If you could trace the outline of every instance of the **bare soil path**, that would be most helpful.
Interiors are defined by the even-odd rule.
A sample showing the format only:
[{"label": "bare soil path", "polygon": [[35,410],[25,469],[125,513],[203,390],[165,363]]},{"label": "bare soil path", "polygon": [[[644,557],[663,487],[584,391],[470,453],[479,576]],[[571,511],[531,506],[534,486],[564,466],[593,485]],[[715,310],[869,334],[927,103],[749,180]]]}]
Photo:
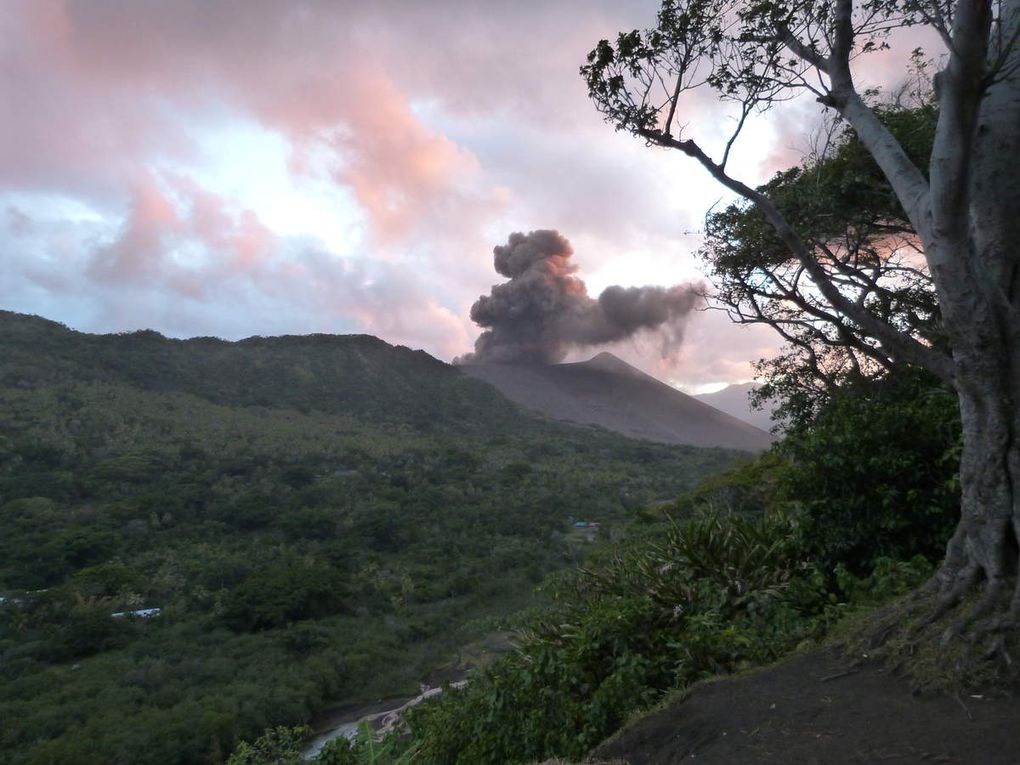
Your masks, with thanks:
[{"label": "bare soil path", "polygon": [[687,763],[706,765],[776,764],[789,765],[903,765],[907,763],[973,765],[1020,765],[1020,692],[1008,697],[982,694],[930,697],[913,696],[908,684],[869,662],[856,666],[830,649],[797,656],[755,674],[711,682],[695,687],[687,697],[636,722],[597,750],[593,759],[621,761],[634,765],[661,765]]}]

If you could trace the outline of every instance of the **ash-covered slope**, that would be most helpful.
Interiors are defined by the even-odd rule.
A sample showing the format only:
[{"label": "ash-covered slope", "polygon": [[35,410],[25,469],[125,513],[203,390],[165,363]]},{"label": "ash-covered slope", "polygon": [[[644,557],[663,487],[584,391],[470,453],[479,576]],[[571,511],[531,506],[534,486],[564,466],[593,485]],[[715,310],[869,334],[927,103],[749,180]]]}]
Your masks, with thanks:
[{"label": "ash-covered slope", "polygon": [[665,443],[753,450],[766,449],[773,440],[768,433],[699,401],[645,374],[609,353],[602,353],[587,362],[553,365],[521,364],[473,364],[460,367],[465,374],[490,383],[511,400],[556,419],[586,424],[595,424],[630,437]]},{"label": "ash-covered slope", "polygon": [[750,402],[750,395],[756,387],[753,383],[744,383],[729,386],[717,392],[697,395],[696,399],[730,415],[764,430],[770,430],[776,423],[772,418],[769,410],[757,410],[752,408]]}]

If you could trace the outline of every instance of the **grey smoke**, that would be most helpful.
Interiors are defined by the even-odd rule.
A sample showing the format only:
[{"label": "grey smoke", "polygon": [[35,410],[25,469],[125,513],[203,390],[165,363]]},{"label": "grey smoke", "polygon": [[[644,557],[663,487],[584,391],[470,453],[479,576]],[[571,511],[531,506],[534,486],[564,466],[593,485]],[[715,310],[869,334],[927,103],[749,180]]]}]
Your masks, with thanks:
[{"label": "grey smoke", "polygon": [[577,268],[570,261],[573,251],[567,239],[554,230],[538,230],[526,234],[518,232],[511,234],[507,244],[493,248],[496,271],[510,280],[493,287],[489,295],[479,297],[472,307],[470,317],[484,330],[476,341],[474,352],[458,358],[456,363],[555,363],[561,361],[572,347],[599,345],[626,339],[640,332],[655,333],[665,356],[675,353],[682,339],[687,316],[702,300],[695,285],[630,287],[610,286],[595,299],[589,296],[584,282],[575,275]]}]

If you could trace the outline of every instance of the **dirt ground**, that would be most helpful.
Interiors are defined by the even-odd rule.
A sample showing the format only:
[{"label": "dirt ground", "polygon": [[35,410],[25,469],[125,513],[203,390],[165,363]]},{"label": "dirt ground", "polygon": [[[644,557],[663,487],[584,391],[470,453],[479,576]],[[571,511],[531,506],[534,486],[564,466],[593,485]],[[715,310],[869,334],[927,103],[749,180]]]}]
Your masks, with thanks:
[{"label": "dirt ground", "polygon": [[684,699],[633,724],[595,752],[594,760],[623,762],[632,765],[663,765],[675,763],[699,763],[703,765],[780,764],[787,765],[900,764],[1020,765],[1020,693],[1008,697],[972,694],[926,698],[913,695],[907,683],[869,663],[856,666],[829,649],[798,656],[755,674],[699,685]]}]

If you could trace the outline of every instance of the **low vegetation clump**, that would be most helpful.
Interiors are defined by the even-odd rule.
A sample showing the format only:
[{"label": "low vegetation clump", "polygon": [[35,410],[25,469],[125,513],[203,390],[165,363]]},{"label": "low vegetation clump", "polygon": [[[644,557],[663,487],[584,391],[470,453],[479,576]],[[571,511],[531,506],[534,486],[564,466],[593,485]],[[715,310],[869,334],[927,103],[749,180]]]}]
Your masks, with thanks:
[{"label": "low vegetation clump", "polygon": [[410,723],[422,761],[458,763],[526,762],[552,756],[580,758],[638,711],[650,707],[669,692],[710,676],[734,672],[772,661],[825,635],[830,626],[851,610],[881,602],[921,583],[931,572],[931,565],[921,557],[905,563],[880,558],[869,577],[858,578],[841,566],[830,574],[804,559],[803,525],[794,517],[777,511],[750,518],[701,508],[692,518],[654,527],[654,533],[610,553],[605,559],[560,578],[552,587],[554,605],[522,629],[518,649],[465,687],[411,712]]},{"label": "low vegetation clump", "polygon": [[[379,741],[368,723],[363,723],[354,738],[341,737],[328,741],[313,761],[319,765],[408,765],[413,761],[412,754],[405,749],[397,736],[391,735]],[[311,731],[307,726],[284,727],[280,726],[268,730],[252,743],[242,742],[227,761],[226,765],[300,765],[306,761],[304,755],[304,743]]]}]

